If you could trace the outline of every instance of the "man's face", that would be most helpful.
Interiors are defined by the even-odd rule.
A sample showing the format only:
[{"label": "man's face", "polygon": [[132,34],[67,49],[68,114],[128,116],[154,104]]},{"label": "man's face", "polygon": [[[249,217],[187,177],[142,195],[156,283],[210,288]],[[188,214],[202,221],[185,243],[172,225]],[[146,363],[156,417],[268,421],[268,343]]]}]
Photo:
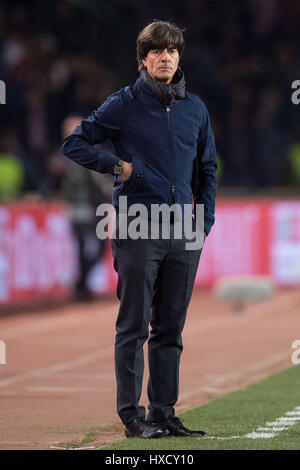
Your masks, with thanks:
[{"label": "man's face", "polygon": [[170,83],[178,67],[180,57],[177,49],[173,48],[165,48],[164,50],[152,49],[148,51],[146,58],[142,60],[145,67],[147,67],[147,71],[152,77],[165,82]]}]

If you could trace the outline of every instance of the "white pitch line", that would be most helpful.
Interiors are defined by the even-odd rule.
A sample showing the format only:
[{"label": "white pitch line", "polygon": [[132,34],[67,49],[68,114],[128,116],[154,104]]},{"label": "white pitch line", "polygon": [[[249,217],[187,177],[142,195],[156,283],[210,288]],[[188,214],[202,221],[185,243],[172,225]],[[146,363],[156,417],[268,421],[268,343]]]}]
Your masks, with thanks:
[{"label": "white pitch line", "polygon": [[255,432],[254,430],[254,432],[247,434],[243,436],[244,438],[257,439],[269,439],[275,437],[276,433],[274,432],[266,433],[268,432]]},{"label": "white pitch line", "polygon": [[[226,440],[235,439],[269,439],[273,438],[278,435],[282,431],[287,430],[289,426],[293,426],[295,424],[300,420],[300,416],[298,416],[300,409],[300,407],[296,407],[291,411],[286,412],[284,416],[278,418],[274,421],[268,422],[263,426],[258,427],[256,431],[239,436],[231,436],[227,437],[215,436],[205,436],[201,438],[198,438],[198,440],[207,439]],[[296,416],[292,417],[290,416],[296,415]]]},{"label": "white pitch line", "polygon": [[36,320],[26,324],[26,325],[10,327],[2,330],[1,335],[5,340],[5,341],[9,341],[21,338],[22,339],[26,338],[30,336],[39,335],[53,331],[72,328],[78,326],[83,323],[86,323],[86,319],[80,314],[73,314],[72,316],[53,319],[41,320]]},{"label": "white pitch line", "polygon": [[[205,386],[200,389],[208,393],[219,394],[224,394],[225,392],[225,390],[222,390],[222,389],[210,386]],[[187,396],[187,394],[185,394],[185,399]]]},{"label": "white pitch line", "polygon": [[[71,313],[72,307],[67,308],[63,306],[63,312],[60,310],[56,310],[59,315],[51,317],[40,319],[35,318],[21,325],[15,326],[2,327],[1,332],[1,339],[6,340],[4,341],[27,338],[34,335],[38,335],[52,331],[60,330],[75,327],[81,324],[88,324],[88,316],[78,312]],[[104,311],[97,315],[97,324],[100,325],[108,323],[112,314],[116,312],[116,305],[112,305],[105,308],[105,315]]]},{"label": "white pitch line", "polygon": [[268,422],[264,425],[270,427],[278,427],[287,426],[291,426],[295,423],[293,422],[279,421],[275,421],[273,422]]},{"label": "white pitch line", "polygon": [[190,391],[185,392],[180,395],[180,401],[183,401],[191,397],[196,395],[200,395],[204,391],[208,391],[207,388],[213,388],[217,391],[214,393],[226,393],[226,386],[230,385],[233,381],[240,380],[252,373],[256,374],[264,371],[268,368],[275,365],[279,364],[286,359],[286,352],[271,357],[267,359],[256,365],[250,365],[247,369],[243,368],[235,372],[222,375],[212,376],[207,379],[207,385],[202,386]]},{"label": "white pitch line", "polygon": [[55,392],[72,393],[85,392],[83,393],[90,392],[101,392],[101,387],[71,387],[49,386],[33,386],[31,387],[26,387],[26,391],[33,392]]},{"label": "white pitch line", "polygon": [[54,372],[56,372],[73,369],[77,367],[91,363],[97,360],[106,359],[113,355],[113,348],[107,348],[100,351],[94,352],[69,361],[59,363],[55,364],[42,368],[26,372],[6,379],[0,380],[0,388],[4,388],[16,383],[21,382],[34,377],[43,377],[50,376]]},{"label": "white pitch line", "polygon": [[291,425],[295,423],[296,421],[300,421],[300,417],[296,418],[284,417],[280,418],[273,422],[269,422],[265,423],[269,426],[279,425],[277,426],[279,426],[283,424],[287,425],[291,424]]},{"label": "white pitch line", "polygon": [[51,379],[62,380],[69,379],[78,379],[81,381],[87,380],[104,381],[114,381],[116,376],[112,373],[102,372],[104,373],[92,372],[68,372],[64,371],[63,375],[59,372],[51,374]]},{"label": "white pitch line", "polygon": [[243,436],[232,436],[226,437],[216,436],[218,437],[214,436],[205,436],[201,438],[196,438],[199,440],[208,439],[225,440],[238,439],[242,437]]},{"label": "white pitch line", "polygon": [[276,432],[286,430],[289,428],[287,427],[260,427],[256,430],[259,431]]},{"label": "white pitch line", "polygon": [[48,447],[51,449],[66,450],[82,450],[95,449],[96,446],[79,447],[68,447],[70,448],[65,447],[53,446]]},{"label": "white pitch line", "polygon": [[0,444],[32,444],[32,441],[0,441]]}]

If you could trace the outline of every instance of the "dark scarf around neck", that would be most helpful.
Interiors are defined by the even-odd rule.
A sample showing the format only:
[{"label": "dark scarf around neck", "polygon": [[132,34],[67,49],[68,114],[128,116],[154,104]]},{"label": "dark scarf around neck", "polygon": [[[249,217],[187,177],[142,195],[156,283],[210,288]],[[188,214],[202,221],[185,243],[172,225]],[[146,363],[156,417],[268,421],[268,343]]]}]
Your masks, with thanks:
[{"label": "dark scarf around neck", "polygon": [[141,71],[140,70],[140,75],[144,82],[149,86],[157,100],[163,105],[171,105],[175,103],[177,99],[185,99],[185,83],[186,83],[183,71],[179,66],[173,77],[172,81],[168,84],[155,78],[151,77],[148,72],[146,67],[144,65]]}]

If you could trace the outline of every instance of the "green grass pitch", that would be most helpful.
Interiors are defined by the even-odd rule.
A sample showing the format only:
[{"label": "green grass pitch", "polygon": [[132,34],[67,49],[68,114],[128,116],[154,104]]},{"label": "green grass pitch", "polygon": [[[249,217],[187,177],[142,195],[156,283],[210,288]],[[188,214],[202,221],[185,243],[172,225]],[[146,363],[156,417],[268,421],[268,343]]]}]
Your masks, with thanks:
[{"label": "green grass pitch", "polygon": [[192,429],[202,429],[208,434],[204,437],[168,437],[160,439],[145,440],[137,438],[127,438],[116,444],[102,450],[237,450],[274,450],[278,449],[287,450],[300,450],[300,366],[294,366],[286,370],[240,390],[218,398],[203,406],[188,411],[180,416],[184,425]]}]

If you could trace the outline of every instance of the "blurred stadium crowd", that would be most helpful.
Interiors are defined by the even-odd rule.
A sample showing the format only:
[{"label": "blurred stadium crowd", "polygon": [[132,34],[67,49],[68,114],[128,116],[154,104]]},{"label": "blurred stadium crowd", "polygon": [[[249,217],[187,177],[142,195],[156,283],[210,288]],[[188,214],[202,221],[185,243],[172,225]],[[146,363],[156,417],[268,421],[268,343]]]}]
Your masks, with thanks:
[{"label": "blurred stadium crowd", "polygon": [[300,149],[299,108],[291,104],[291,83],[300,77],[300,51],[299,44],[300,0],[188,0],[182,1],[140,0],[47,0],[7,1],[0,3],[0,79],[5,81],[7,90],[6,105],[0,105],[0,200],[16,199],[29,192],[34,192],[46,199],[59,194],[65,188],[66,163],[60,152],[65,120],[71,115],[80,119],[86,116],[103,102],[107,96],[121,87],[134,82],[138,76],[135,49],[136,36],[144,25],[156,18],[174,21],[183,28],[187,45],[181,62],[189,90],[198,94],[207,105],[211,115],[218,149],[220,186],[256,189],[279,185],[297,185],[300,181]]}]

